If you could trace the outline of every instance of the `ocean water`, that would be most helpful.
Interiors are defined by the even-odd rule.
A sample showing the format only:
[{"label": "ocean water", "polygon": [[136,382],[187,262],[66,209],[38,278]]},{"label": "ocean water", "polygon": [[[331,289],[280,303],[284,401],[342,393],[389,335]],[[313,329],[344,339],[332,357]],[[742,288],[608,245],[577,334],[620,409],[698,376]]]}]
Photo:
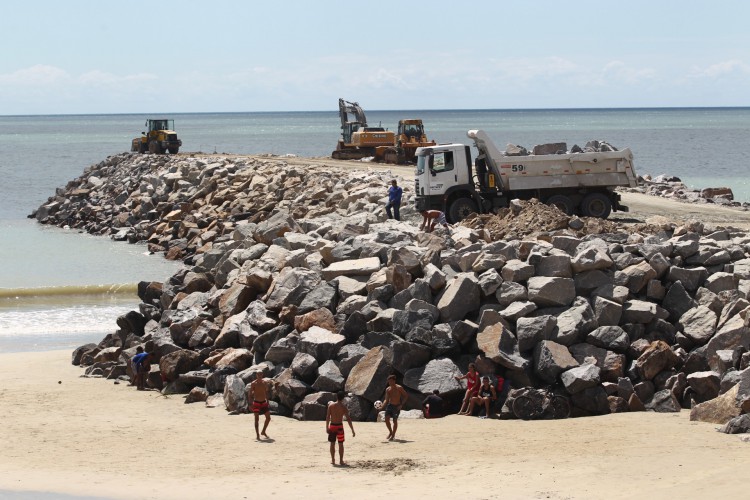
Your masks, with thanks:
[{"label": "ocean water", "polygon": [[[0,352],[70,347],[99,338],[115,329],[115,318],[138,305],[134,284],[142,280],[165,280],[180,265],[149,254],[143,245],[131,245],[57,228],[44,227],[25,217],[68,181],[80,175],[87,166],[129,149],[130,140],[141,134],[147,115],[114,115],[0,116],[0,321]],[[676,175],[693,188],[729,186],[739,201],[750,201],[750,186],[746,174],[748,160],[744,148],[750,138],[750,108],[699,108],[683,109],[366,111],[369,124],[395,129],[400,118],[422,118],[429,136],[441,143],[466,142],[466,130],[485,129],[502,150],[507,142],[532,148],[535,144],[562,141],[582,145],[593,139],[605,140],[618,147],[631,147],[637,173]],[[151,116],[173,118],[178,135],[183,141],[182,153],[194,151],[247,154],[266,153],[329,157],[341,130],[334,102],[330,112],[185,114]]]}]

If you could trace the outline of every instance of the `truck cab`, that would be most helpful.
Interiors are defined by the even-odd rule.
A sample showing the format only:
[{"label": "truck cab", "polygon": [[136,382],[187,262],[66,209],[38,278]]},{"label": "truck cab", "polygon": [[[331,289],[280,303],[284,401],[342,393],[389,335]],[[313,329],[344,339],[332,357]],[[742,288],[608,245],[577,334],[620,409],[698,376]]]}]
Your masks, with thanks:
[{"label": "truck cab", "polygon": [[471,162],[471,152],[469,146],[461,144],[447,144],[437,146],[418,148],[416,152],[417,164],[415,174],[415,191],[417,195],[417,210],[439,210],[445,212],[448,220],[453,223],[460,221],[472,212],[477,212],[482,201],[474,185],[474,175]]}]

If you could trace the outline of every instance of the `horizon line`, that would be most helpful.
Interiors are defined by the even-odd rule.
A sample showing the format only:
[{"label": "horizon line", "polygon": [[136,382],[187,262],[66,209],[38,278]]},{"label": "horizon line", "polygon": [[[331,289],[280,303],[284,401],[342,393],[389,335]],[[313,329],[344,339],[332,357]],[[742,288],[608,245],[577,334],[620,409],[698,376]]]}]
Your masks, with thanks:
[{"label": "horizon line", "polygon": [[[440,109],[436,108],[430,109],[370,109],[366,112],[500,112],[548,111],[609,111],[680,110],[733,110],[750,109],[750,106],[653,106],[649,107],[581,107],[559,108],[450,108]],[[44,117],[81,116],[141,116],[170,115],[249,114],[285,114],[308,113],[330,113],[339,114],[337,109],[325,110],[253,111],[191,111],[169,112],[127,112],[105,113],[51,113],[29,114],[0,114],[1,118]]]}]

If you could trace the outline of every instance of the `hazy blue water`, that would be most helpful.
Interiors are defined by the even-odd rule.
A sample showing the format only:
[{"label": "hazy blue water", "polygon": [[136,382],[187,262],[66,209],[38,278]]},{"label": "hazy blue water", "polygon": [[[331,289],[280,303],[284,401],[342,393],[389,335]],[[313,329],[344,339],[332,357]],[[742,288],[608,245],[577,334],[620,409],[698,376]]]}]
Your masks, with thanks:
[{"label": "hazy blue water", "polygon": [[[143,130],[146,115],[87,115],[75,116],[0,117],[0,290],[56,286],[77,289],[89,285],[126,284],[149,279],[165,279],[176,267],[157,257],[143,255],[145,248],[50,228],[44,228],[24,217],[70,180],[80,175],[87,166],[129,149],[130,140]],[[484,128],[502,150],[507,142],[530,147],[540,143],[564,141],[570,146],[601,138],[618,147],[630,147],[634,154],[637,173],[677,175],[693,188],[731,186],[738,200],[750,201],[750,186],[745,173],[749,163],[744,148],[750,138],[750,108],[721,109],[546,110],[367,111],[369,124],[395,129],[400,118],[423,118],[429,136],[439,142],[466,142],[466,130]],[[333,106],[330,112],[206,114],[173,114],[176,129],[183,142],[182,151],[294,154],[302,156],[328,156],[335,145],[340,131],[338,114]],[[74,337],[78,327],[86,339],[100,337],[88,319],[96,317],[101,330],[106,332],[118,314],[135,306],[137,299],[130,294],[123,304],[122,296],[91,294],[89,289],[85,308],[72,309],[49,297],[43,300],[0,298],[0,351],[17,348],[21,339],[36,335],[34,346],[60,340],[62,331]],[[3,331],[14,331],[14,340],[3,343]],[[35,321],[46,314],[49,321]]]}]

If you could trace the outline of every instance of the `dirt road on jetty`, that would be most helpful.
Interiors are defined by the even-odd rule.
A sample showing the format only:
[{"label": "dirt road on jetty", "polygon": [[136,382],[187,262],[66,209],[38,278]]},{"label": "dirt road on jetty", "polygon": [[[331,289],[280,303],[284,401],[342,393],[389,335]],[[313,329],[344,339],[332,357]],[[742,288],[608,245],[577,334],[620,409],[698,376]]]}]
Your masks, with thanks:
[{"label": "dirt road on jetty", "polygon": [[[610,216],[611,220],[624,224],[631,223],[641,223],[652,217],[661,216],[672,222],[679,223],[691,220],[698,220],[710,226],[732,227],[744,230],[750,230],[750,211],[710,204],[687,203],[639,193],[622,192],[622,203],[629,207],[630,211],[626,213],[615,212]],[[307,166],[365,169],[377,171],[390,171],[411,182],[414,175],[414,166],[400,166],[358,161],[350,161],[336,160],[326,157],[307,158],[303,157],[291,157],[283,159],[292,165]]]}]

